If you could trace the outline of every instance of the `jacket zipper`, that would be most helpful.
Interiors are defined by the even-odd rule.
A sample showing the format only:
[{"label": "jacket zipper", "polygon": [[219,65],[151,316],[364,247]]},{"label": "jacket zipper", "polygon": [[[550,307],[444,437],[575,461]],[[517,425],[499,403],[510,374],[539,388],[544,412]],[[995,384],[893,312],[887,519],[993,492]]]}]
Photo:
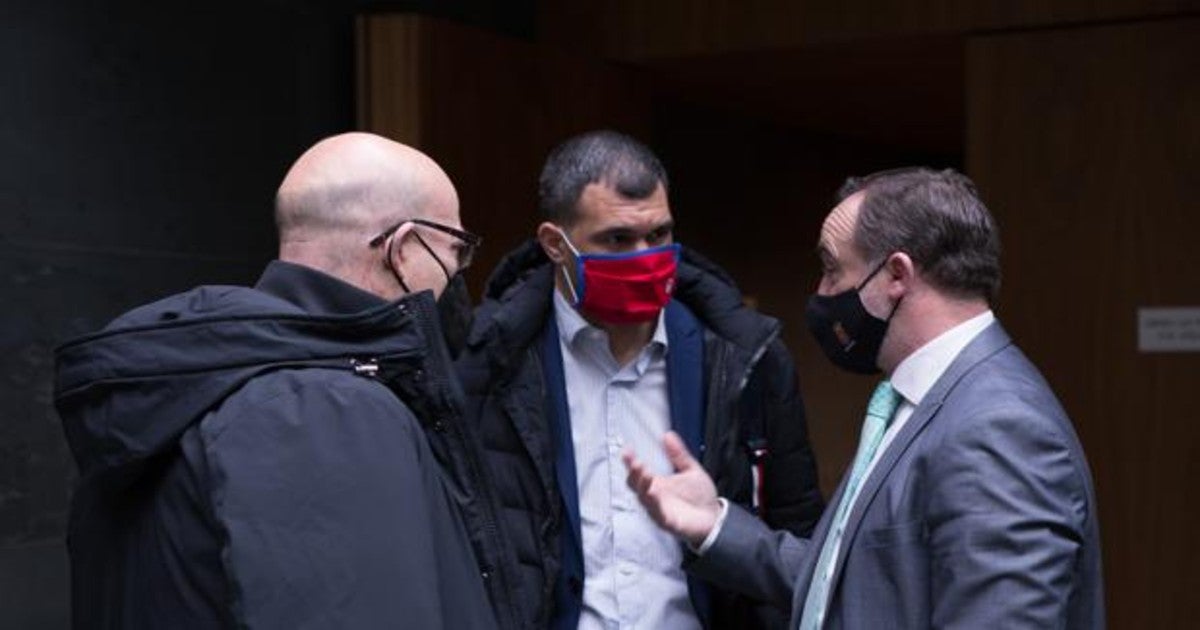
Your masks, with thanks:
[{"label": "jacket zipper", "polygon": [[[434,429],[449,433],[454,441],[459,445],[466,460],[469,480],[476,491],[477,500],[481,502],[480,518],[486,539],[481,543],[480,556],[490,540],[493,544],[493,548],[498,556],[504,543],[500,542],[499,531],[493,519],[494,514],[493,495],[480,467],[481,463],[476,455],[482,455],[482,449],[478,450],[472,449],[463,431],[462,422],[466,415],[466,410],[462,409],[456,421],[444,421],[436,419]],[[493,563],[485,562],[484,566],[480,567],[480,573],[485,582],[485,590],[491,591],[487,584],[493,577],[499,581],[500,589],[505,592],[505,601],[514,601],[510,586],[497,566],[487,566]],[[427,338],[432,336],[426,321],[432,317],[419,303],[410,313],[417,321],[418,325]],[[435,390],[442,387],[439,374],[432,374],[431,383]],[[513,626],[504,625],[504,620],[496,619],[504,627],[515,627],[515,620],[508,620]],[[447,355],[448,369],[454,369]],[[504,602],[497,602],[497,612]],[[502,556],[494,559],[503,561]]]},{"label": "jacket zipper", "polygon": [[[766,500],[764,483],[765,471],[765,460],[770,452],[770,446],[765,435],[765,419],[751,419],[747,418],[743,420],[760,421],[763,425],[763,434],[751,439],[746,440],[746,448],[750,466],[751,480],[751,492],[750,496],[752,512],[761,518],[765,509]],[[738,401],[745,390],[754,369],[765,353],[770,345],[780,334],[777,326],[762,342],[751,356],[739,382],[734,400]]]}]

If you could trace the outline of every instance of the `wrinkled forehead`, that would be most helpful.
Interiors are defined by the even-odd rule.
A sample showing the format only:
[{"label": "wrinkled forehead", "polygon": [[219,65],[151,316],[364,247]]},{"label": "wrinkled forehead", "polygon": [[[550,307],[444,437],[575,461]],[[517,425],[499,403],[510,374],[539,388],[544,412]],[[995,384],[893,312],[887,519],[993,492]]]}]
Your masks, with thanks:
[{"label": "wrinkled forehead", "polygon": [[819,246],[836,258],[842,258],[849,254],[853,239],[854,230],[863,193],[859,192],[850,196],[834,207],[823,223],[820,236]]}]

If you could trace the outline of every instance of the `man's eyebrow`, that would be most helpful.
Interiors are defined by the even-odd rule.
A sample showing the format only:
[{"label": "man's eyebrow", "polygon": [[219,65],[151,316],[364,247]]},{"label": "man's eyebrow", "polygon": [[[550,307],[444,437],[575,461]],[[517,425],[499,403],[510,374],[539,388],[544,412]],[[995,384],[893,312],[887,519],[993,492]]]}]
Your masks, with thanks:
[{"label": "man's eyebrow", "polygon": [[615,226],[602,230],[594,235],[594,238],[602,238],[619,235],[624,236],[633,235],[637,232],[632,228],[624,226]]},{"label": "man's eyebrow", "polygon": [[[604,238],[612,236],[638,236],[643,233],[639,230],[630,226],[614,226],[601,231],[595,234],[595,238]],[[644,231],[647,236],[657,232],[666,231],[672,231],[676,225],[672,219]]]},{"label": "man's eyebrow", "polygon": [[826,245],[824,241],[821,241],[816,247],[814,251],[817,257],[823,265],[836,266],[838,261],[830,248]]}]

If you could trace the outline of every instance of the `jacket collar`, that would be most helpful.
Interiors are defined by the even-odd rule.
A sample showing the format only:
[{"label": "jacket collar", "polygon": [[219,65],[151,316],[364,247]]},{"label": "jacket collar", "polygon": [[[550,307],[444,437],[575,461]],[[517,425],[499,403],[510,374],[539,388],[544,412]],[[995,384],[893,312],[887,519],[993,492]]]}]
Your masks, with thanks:
[{"label": "jacket collar", "polygon": [[778,335],[780,324],[777,319],[763,314],[745,305],[741,291],[723,269],[693,250],[684,248],[678,272],[677,283],[674,299],[687,306],[703,326],[748,354],[754,354]]},{"label": "jacket collar", "polygon": [[889,377],[890,382],[897,392],[913,405],[919,405],[940,377],[966,346],[995,320],[992,311],[988,310],[953,327],[926,343],[901,361]]},{"label": "jacket collar", "polygon": [[[124,314],[101,331],[63,344],[56,349],[55,402],[83,477],[140,462],[167,447],[209,409],[257,375],[281,367],[318,366],[358,371],[355,361],[404,368],[419,366],[444,386],[447,404],[454,402],[453,380],[449,378],[448,360],[438,352],[436,311],[431,292],[425,291],[389,304],[330,277],[295,265],[273,265],[264,275],[264,290],[225,286],[204,286],[148,304]],[[373,301],[373,307],[351,311],[315,313],[304,309],[296,302],[335,308]],[[287,300],[268,291],[287,293],[285,279],[295,277],[305,289],[295,289]],[[316,296],[327,288],[333,296]]]},{"label": "jacket collar", "polygon": [[267,265],[255,286],[259,290],[284,300],[313,315],[329,315],[357,313],[382,305],[386,300],[311,267],[275,259]]},{"label": "jacket collar", "polygon": [[467,343],[468,347],[476,350],[487,345],[491,361],[505,366],[532,344],[545,327],[546,320],[552,313],[553,266],[536,241],[531,239],[505,257],[490,277],[485,288],[484,300],[477,311]]}]

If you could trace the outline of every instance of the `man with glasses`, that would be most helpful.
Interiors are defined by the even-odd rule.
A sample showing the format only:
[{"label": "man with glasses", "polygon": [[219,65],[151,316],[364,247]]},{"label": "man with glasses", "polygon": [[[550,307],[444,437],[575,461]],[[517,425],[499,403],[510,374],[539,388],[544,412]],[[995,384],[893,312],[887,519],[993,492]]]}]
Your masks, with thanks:
[{"label": "man with glasses", "polygon": [[704,454],[705,466],[729,495],[772,525],[805,535],[820,515],[822,506],[793,363],[779,338],[780,323],[744,306],[738,289],[722,270],[674,241],[666,172],[650,150],[634,139],[609,130],[573,137],[550,153],[539,181],[539,198],[545,217],[534,238],[509,255],[492,274],[465,352],[457,363],[502,508],[500,524],[513,556],[503,567],[517,585],[518,597],[505,599],[493,589],[493,603],[530,628],[644,628],[755,627],[755,620],[783,623],[787,610],[751,609],[750,604],[688,579],[680,566],[684,551],[670,535],[658,530],[624,483],[623,446],[655,458],[662,433],[673,428]]},{"label": "man with glasses", "polygon": [[98,333],[66,344],[57,351],[56,403],[82,476],[73,502],[70,533],[75,625],[80,628],[338,627],[495,628],[478,565],[490,558],[488,548],[473,554],[468,529],[489,530],[489,511],[480,509],[482,467],[465,441],[460,420],[462,401],[442,339],[435,300],[468,264],[480,239],[460,228],[457,193],[443,171],[423,153],[378,136],[352,132],[323,140],[304,153],[287,174],[275,197],[280,257],[268,265],[254,288],[206,286],[132,310]]},{"label": "man with glasses", "polygon": [[453,237],[450,247],[453,254],[450,258],[454,261],[455,273],[452,273],[417,230],[411,232],[415,239],[437,264],[448,282],[467,268],[473,259],[474,252],[481,242],[481,237],[453,227],[428,220],[416,218],[410,218],[397,222],[370,240],[369,246],[375,248],[387,243],[387,249],[384,258],[386,264],[406,293],[411,291],[392,263],[393,252],[391,248],[396,239],[391,239],[400,229],[408,225],[435,230]]}]

